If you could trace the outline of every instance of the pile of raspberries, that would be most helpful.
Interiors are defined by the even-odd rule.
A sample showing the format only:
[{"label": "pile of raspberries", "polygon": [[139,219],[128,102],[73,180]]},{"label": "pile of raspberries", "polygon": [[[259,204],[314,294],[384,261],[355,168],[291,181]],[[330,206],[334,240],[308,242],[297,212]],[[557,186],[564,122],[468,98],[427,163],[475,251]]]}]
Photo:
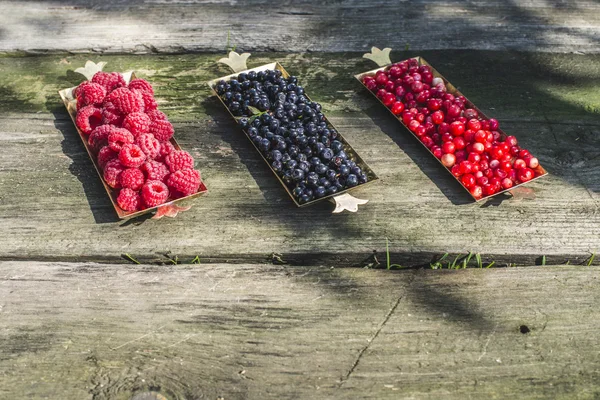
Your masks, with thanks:
[{"label": "pile of raspberries", "polygon": [[164,113],[158,110],[152,86],[145,79],[134,79],[127,85],[122,75],[116,72],[97,72],[91,80],[80,84],[73,93],[77,101],[76,125],[86,137],[90,148],[96,156],[96,160],[103,173],[103,178],[108,185],[118,191],[117,202],[118,206],[125,211],[136,211],[154,207],[171,200],[197,193],[201,181],[200,172],[194,169],[194,159],[187,151],[176,150],[170,140],[174,133],[174,129]]}]

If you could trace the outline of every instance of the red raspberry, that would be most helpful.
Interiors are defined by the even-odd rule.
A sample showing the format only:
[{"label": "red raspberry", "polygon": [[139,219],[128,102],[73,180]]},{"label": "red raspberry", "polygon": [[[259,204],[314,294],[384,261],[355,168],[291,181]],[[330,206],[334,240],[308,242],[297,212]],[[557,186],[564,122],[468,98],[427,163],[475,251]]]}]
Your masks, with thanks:
[{"label": "red raspberry", "polygon": [[135,139],[133,135],[126,129],[122,128],[116,128],[109,134],[108,141],[109,145],[115,152],[120,152],[121,148],[126,144],[133,144]]},{"label": "red raspberry", "polygon": [[169,168],[171,172],[173,172],[184,169],[194,169],[194,160],[192,156],[188,152],[181,150],[175,150],[165,157],[165,163]]},{"label": "red raspberry", "polygon": [[139,135],[136,139],[136,143],[146,155],[148,159],[153,159],[158,156],[160,151],[161,145],[157,139],[153,135],[149,133]]},{"label": "red raspberry", "polygon": [[120,175],[120,181],[121,187],[125,188],[129,188],[136,191],[140,190],[145,182],[145,178],[143,173],[140,169],[136,168],[128,168],[123,171]]},{"label": "red raspberry", "polygon": [[155,93],[154,92],[153,88],[149,82],[144,79],[142,79],[136,78],[138,79],[134,79],[129,83],[128,88],[133,91],[133,90],[137,90],[143,92],[147,92],[153,95]]},{"label": "red raspberry", "polygon": [[167,180],[167,185],[174,194],[174,197],[180,197],[179,194],[182,196],[187,196],[196,193],[200,185],[201,180],[199,171],[191,169],[183,169],[170,174]]},{"label": "red raspberry", "polygon": [[118,157],[118,153],[114,151],[108,146],[103,146],[98,153],[97,158],[98,165],[99,165],[101,169],[105,169],[105,167],[109,161],[116,159]]},{"label": "red raspberry", "polygon": [[92,105],[101,104],[104,99],[106,95],[106,89],[102,86],[96,83],[85,81],[79,85],[76,90],[77,104],[78,109],[88,105]]},{"label": "red raspberry", "polygon": [[124,117],[120,113],[112,102],[105,101],[103,105],[102,112],[102,124],[110,124],[121,128],[123,121]]},{"label": "red raspberry", "polygon": [[79,128],[84,134],[90,134],[97,126],[101,125],[102,115],[101,110],[91,105],[82,108],[78,110],[76,118],[76,124]]},{"label": "red raspberry", "polygon": [[145,110],[147,112],[157,109],[158,105],[155,99],[154,98],[153,94],[146,92],[141,92],[142,97],[144,102]]},{"label": "red raspberry", "polygon": [[150,118],[142,112],[135,112],[126,116],[123,123],[122,127],[128,130],[136,137],[141,134],[148,133],[151,122]]},{"label": "red raspberry", "polygon": [[144,162],[146,160],[146,156],[140,148],[140,147],[134,144],[124,144],[121,149],[118,156],[120,161],[123,166],[133,168],[137,168],[141,166]]},{"label": "red raspberry", "polygon": [[125,188],[120,190],[119,195],[117,199],[117,203],[119,207],[125,211],[138,211],[141,207],[141,199],[139,193],[129,188]]},{"label": "red raspberry", "polygon": [[109,186],[113,188],[120,188],[120,175],[124,169],[117,158],[107,162],[104,168],[104,172],[103,175],[104,179]]},{"label": "red raspberry", "polygon": [[144,104],[142,96],[139,92],[132,92],[127,87],[121,87],[111,92],[107,97],[108,101],[112,102],[118,111],[122,114],[129,114],[135,112],[144,112]]},{"label": "red raspberry", "polygon": [[97,151],[108,144],[108,137],[111,132],[116,128],[111,125],[100,125],[94,129],[91,133],[88,138],[88,145],[93,151]]},{"label": "red raspberry", "polygon": [[162,182],[154,180],[155,181],[150,180],[145,183],[143,187],[141,192],[142,198],[144,202],[147,207],[154,207],[166,202],[169,196],[169,191],[167,186]]},{"label": "red raspberry", "polygon": [[169,121],[163,120],[154,120],[150,126],[150,132],[161,142],[167,141],[172,137],[174,133],[174,129],[172,125]]},{"label": "red raspberry", "polygon": [[170,141],[166,141],[161,143],[160,150],[158,156],[154,158],[158,161],[164,161],[165,157],[172,152],[175,151],[175,147],[173,145]]},{"label": "red raspberry", "polygon": [[117,88],[121,87],[126,86],[126,82],[121,74],[116,72],[109,73],[100,71],[95,74],[92,78],[92,82],[97,83],[104,87],[108,91],[106,92],[111,92]]},{"label": "red raspberry", "polygon": [[147,161],[139,168],[146,174],[147,180],[155,180],[159,181],[164,182],[169,174],[170,173],[168,167],[163,163],[155,161]]},{"label": "red raspberry", "polygon": [[167,116],[161,111],[157,109],[154,109],[149,111],[148,110],[147,114],[153,122],[158,120],[162,120],[164,121],[168,120]]}]

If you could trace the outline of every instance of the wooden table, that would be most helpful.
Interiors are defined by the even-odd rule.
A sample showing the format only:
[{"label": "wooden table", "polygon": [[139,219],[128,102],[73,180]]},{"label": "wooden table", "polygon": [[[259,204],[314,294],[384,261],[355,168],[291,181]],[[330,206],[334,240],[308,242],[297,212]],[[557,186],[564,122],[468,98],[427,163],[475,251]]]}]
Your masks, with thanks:
[{"label": "wooden table", "polygon": [[[443,3],[335,2],[316,7],[302,1],[290,5],[175,2],[116,2],[94,7],[87,1],[30,3],[0,1],[0,148],[0,398],[129,399],[153,391],[170,399],[305,398],[597,398],[600,394],[598,266],[586,266],[600,246],[599,182],[600,152],[600,58],[597,54],[600,6],[593,2],[580,2],[555,10],[552,4],[535,0],[519,6],[501,1],[465,4]],[[160,107],[174,122],[179,143],[193,154],[211,192],[175,219],[119,222],[56,91],[79,83],[83,77],[71,72],[89,60],[107,62],[106,70],[132,70],[153,82]],[[382,179],[355,194],[371,201],[356,214],[332,215],[329,202],[298,210],[219,103],[211,97],[204,82],[228,72],[214,62],[224,54],[229,30],[231,47],[253,52],[249,66],[278,61],[297,76],[338,128]],[[393,61],[421,54],[483,110],[494,117],[538,157],[551,176],[530,184],[536,199],[499,198],[476,205],[427,152],[351,77],[373,66],[360,56],[372,45],[395,47]],[[480,254],[483,262],[524,267],[433,271],[428,265],[447,252],[450,260],[470,252]],[[387,240],[392,262],[407,267],[406,272],[371,269],[385,266]],[[126,253],[145,265],[124,264]],[[417,36],[417,26],[435,27]],[[545,53],[538,50],[592,54]],[[201,265],[189,264],[197,255]]]}]

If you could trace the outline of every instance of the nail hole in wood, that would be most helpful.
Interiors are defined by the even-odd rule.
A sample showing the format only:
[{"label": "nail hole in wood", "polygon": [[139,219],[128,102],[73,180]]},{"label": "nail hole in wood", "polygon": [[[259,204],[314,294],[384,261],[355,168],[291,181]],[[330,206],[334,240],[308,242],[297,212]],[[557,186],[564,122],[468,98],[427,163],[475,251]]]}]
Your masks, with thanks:
[{"label": "nail hole in wood", "polygon": [[530,331],[530,329],[525,325],[521,325],[519,328],[520,333],[525,334],[529,333]]}]

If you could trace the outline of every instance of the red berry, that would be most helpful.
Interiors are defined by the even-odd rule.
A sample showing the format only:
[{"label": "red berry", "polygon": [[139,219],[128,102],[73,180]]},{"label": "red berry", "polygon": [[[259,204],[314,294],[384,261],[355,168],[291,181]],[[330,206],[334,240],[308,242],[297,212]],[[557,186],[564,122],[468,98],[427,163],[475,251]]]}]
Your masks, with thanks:
[{"label": "red berry", "polygon": [[475,133],[474,138],[475,141],[480,143],[484,143],[487,139],[487,135],[485,131],[484,130],[480,130]]},{"label": "red berry", "polygon": [[453,140],[454,145],[457,150],[461,150],[465,148],[466,146],[466,142],[463,137],[459,136],[460,137],[455,137]]},{"label": "red berry", "polygon": [[481,186],[482,186],[489,183],[489,179],[485,176],[481,175],[483,176],[478,177],[477,180],[477,184]]},{"label": "red berry", "polygon": [[169,191],[167,185],[162,182],[158,181],[154,181],[150,180],[145,183],[142,189],[141,193],[142,199],[144,203],[147,207],[154,207],[166,202],[169,196]]},{"label": "red berry", "polygon": [[394,94],[390,93],[386,93],[382,100],[383,104],[389,107],[390,106],[395,102],[396,98]]},{"label": "red berry", "polygon": [[452,105],[447,108],[447,116],[451,118],[455,118],[459,116],[461,112],[461,108],[455,105]]},{"label": "red berry", "polygon": [[509,189],[514,185],[513,181],[509,178],[507,177],[502,180],[501,184],[504,189]]},{"label": "red berry", "polygon": [[120,188],[120,175],[124,169],[119,160],[115,158],[115,159],[111,160],[107,162],[104,168],[103,177],[107,184],[108,185],[113,188]]},{"label": "red berry", "polygon": [[439,159],[441,158],[443,154],[442,150],[440,146],[433,146],[431,149],[431,151],[435,157]]},{"label": "red berry", "polygon": [[445,142],[442,146],[442,149],[443,153],[447,154],[451,153],[450,154],[455,152],[456,148],[453,142],[451,141],[447,141],[449,142]]},{"label": "red berry", "polygon": [[106,95],[106,89],[102,86],[96,83],[85,81],[79,85],[76,90],[77,108],[79,109],[88,105],[100,105],[103,101]]},{"label": "red berry", "polygon": [[459,167],[460,165],[460,170],[461,174],[468,174],[472,172],[472,166],[471,162],[465,160],[465,161],[460,162]]},{"label": "red berry", "polygon": [[137,78],[132,80],[131,81],[128,86],[129,89],[133,91],[133,90],[137,90],[142,92],[146,92],[154,95],[154,91],[152,85],[147,81],[146,80]]},{"label": "red berry", "polygon": [[454,165],[456,161],[456,157],[453,155],[455,154],[447,153],[443,155],[441,159],[442,164],[448,168],[450,168]]},{"label": "red berry", "polygon": [[459,165],[455,164],[456,165],[452,166],[451,171],[452,175],[458,178],[459,177],[461,176],[460,169]]},{"label": "red berry", "polygon": [[412,132],[416,132],[417,128],[422,125],[416,120],[414,119],[410,121],[408,126],[409,128]]},{"label": "red berry", "polygon": [[479,130],[481,130],[481,123],[476,119],[470,119],[468,122],[468,129],[472,130],[472,131],[476,132]]},{"label": "red berry", "polygon": [[524,169],[520,169],[517,173],[517,177],[520,182],[526,182],[534,178],[535,174],[533,170],[529,168],[522,168]]},{"label": "red berry", "polygon": [[76,124],[83,134],[90,134],[94,129],[102,124],[102,115],[101,110],[97,108],[93,105],[89,105],[82,108],[77,111],[76,120]]},{"label": "red berry", "polygon": [[404,111],[404,107],[405,108],[403,103],[399,101],[397,101],[392,105],[391,110],[394,115],[399,115]]},{"label": "red berry", "polygon": [[117,203],[119,207],[125,211],[138,211],[141,207],[141,198],[137,192],[129,188],[121,189],[117,198]]},{"label": "red berry", "polygon": [[[473,119],[477,120],[478,116],[478,114],[476,110],[474,109],[468,108],[470,109],[465,109],[464,114],[465,118],[466,118],[469,120],[473,120]],[[474,131],[479,130],[477,129],[473,129]]]},{"label": "red berry", "polygon": [[498,130],[499,126],[499,124],[497,120],[492,118],[487,121],[489,124],[489,129],[492,130]]},{"label": "red berry", "polygon": [[128,130],[136,137],[141,134],[148,133],[152,121],[150,119],[145,113],[139,112],[135,112],[129,114],[124,118],[122,127]]},{"label": "red berry", "polygon": [[99,151],[97,156],[97,160],[99,167],[103,170],[109,161],[110,161],[117,158],[118,157],[118,153],[114,151],[108,146],[103,146]]},{"label": "red berry", "polygon": [[533,157],[529,157],[527,163],[529,168],[535,169],[536,168],[539,166],[539,162],[537,158]]},{"label": "red berry", "polygon": [[518,143],[516,137],[514,136],[507,136],[504,142],[506,144],[510,147],[517,146]]},{"label": "red berry", "polygon": [[104,146],[108,145],[108,137],[115,127],[111,125],[100,125],[94,129],[91,133],[88,138],[88,144],[90,148],[94,151],[98,151]]},{"label": "red berry", "polygon": [[385,85],[385,84],[388,80],[388,76],[382,71],[378,71],[375,77],[375,80],[378,85],[381,86]]},{"label": "red berry", "polygon": [[439,99],[430,98],[427,103],[427,106],[429,110],[433,111],[437,111],[441,109],[442,105],[442,101]]},{"label": "red berry", "polygon": [[119,160],[123,166],[133,168],[139,167],[143,164],[146,159],[146,155],[140,148],[140,147],[134,144],[124,144],[121,149],[119,153]]},{"label": "red berry", "polygon": [[472,163],[479,163],[481,160],[481,155],[476,152],[470,152],[468,156],[468,160]]},{"label": "red berry", "polygon": [[168,167],[163,163],[156,161],[147,161],[139,168],[144,172],[146,176],[147,180],[156,180],[164,182],[166,178],[170,173]]},{"label": "red berry", "polygon": [[129,188],[136,191],[141,189],[145,181],[144,175],[140,169],[136,168],[128,168],[123,171],[120,175],[120,181],[121,187],[125,188]]},{"label": "red berry", "polygon": [[152,159],[156,158],[159,154],[161,145],[159,141],[150,133],[144,133],[146,134],[141,134],[137,137],[135,142],[146,155],[148,159]]},{"label": "red berry", "polygon": [[470,188],[474,186],[476,182],[475,178],[472,174],[466,173],[468,174],[463,175],[461,179],[461,183],[467,188]]},{"label": "red berry", "polygon": [[458,121],[455,121],[450,124],[450,132],[455,136],[459,136],[463,134],[465,130],[465,128],[464,124]]},{"label": "red berry", "polygon": [[121,128],[124,117],[117,109],[112,102],[105,101],[103,105],[102,112],[102,124],[108,124],[113,125]]},{"label": "red berry", "polygon": [[166,142],[172,137],[174,133],[174,129],[172,125],[169,121],[165,120],[160,120],[156,119],[158,120],[154,120],[150,126],[150,131],[155,137],[157,139],[161,142]]},{"label": "red berry", "polygon": [[478,199],[482,198],[483,194],[483,191],[481,186],[480,186],[474,185],[476,186],[471,187],[469,191],[470,191],[471,195],[476,199]]},{"label": "red berry", "polygon": [[132,91],[125,87],[121,87],[116,89],[109,94],[107,98],[117,109],[121,114],[127,114],[135,112],[144,112],[144,102],[141,94],[136,91]]},{"label": "red berry", "polygon": [[109,93],[116,89],[120,87],[126,86],[125,80],[121,74],[116,72],[109,73],[101,71],[95,74],[92,78],[92,82],[97,83],[104,87],[108,93]]},{"label": "red berry", "polygon": [[480,154],[484,152],[485,148],[485,147],[482,143],[478,142],[472,144],[472,151]]},{"label": "red berry", "polygon": [[165,163],[169,168],[171,172],[174,172],[183,169],[194,169],[194,160],[192,156],[188,152],[181,150],[175,150],[165,157]]},{"label": "red berry", "polygon": [[433,112],[431,115],[432,119],[432,122],[437,125],[443,123],[444,119],[444,114],[443,112],[438,110],[438,111]]},{"label": "red berry", "polygon": [[494,195],[497,191],[496,187],[493,185],[488,183],[488,184],[483,185],[483,193],[486,197],[489,196]]},{"label": "red berry", "polygon": [[110,133],[108,137],[108,142],[111,149],[118,153],[125,144],[134,144],[134,137],[127,129],[121,128],[114,128]]}]

